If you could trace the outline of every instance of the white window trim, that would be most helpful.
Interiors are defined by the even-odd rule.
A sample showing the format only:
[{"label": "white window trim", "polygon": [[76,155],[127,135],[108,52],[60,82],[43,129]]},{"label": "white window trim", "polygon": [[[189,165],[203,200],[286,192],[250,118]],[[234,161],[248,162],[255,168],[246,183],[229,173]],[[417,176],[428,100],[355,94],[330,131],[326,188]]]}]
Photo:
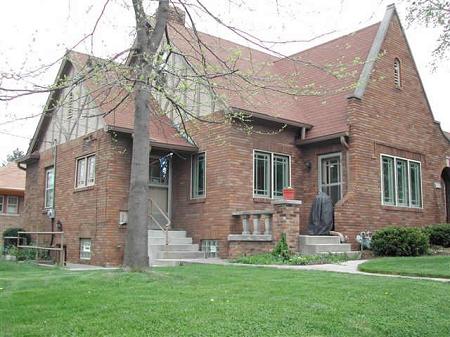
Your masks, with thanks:
[{"label": "white window trim", "polygon": [[[257,149],[253,149],[252,158],[252,192],[253,198],[262,199],[278,199],[283,197],[281,196],[274,197],[274,178],[273,159],[274,155],[285,156],[283,157],[288,157],[289,169],[288,186],[292,186],[291,171],[292,173],[292,162],[291,155],[283,153],[269,151]],[[265,153],[270,155],[270,169],[271,173],[270,190],[268,196],[259,195],[254,193],[255,191],[255,152]]]},{"label": "white window trim", "polygon": [[[19,214],[19,197],[17,196],[13,196],[9,195],[6,197],[7,201],[6,206],[5,213],[9,215],[14,215]],[[8,209],[10,202],[10,198],[15,198],[16,202],[16,211],[14,213],[10,213],[8,210]]]},{"label": "white window trim", "polygon": [[[199,152],[191,155],[190,170],[190,199],[193,200],[205,199],[207,195],[207,173],[206,175],[207,169],[207,152],[205,151],[201,151]],[[193,192],[193,170],[194,156],[199,155],[204,153],[204,191],[203,195],[194,197]]]},{"label": "white window trim", "polygon": [[[50,166],[45,168],[45,172],[44,191],[44,209],[49,209],[53,208],[54,204],[55,194],[55,170],[54,166]],[[47,172],[50,170],[54,171],[53,172],[53,189],[52,187],[53,193],[53,204],[51,205],[47,205],[47,194],[49,189],[47,187]]]},{"label": "white window trim", "polygon": [[[91,260],[92,256],[92,239],[88,238],[80,238],[80,260]],[[83,251],[84,253],[85,251],[81,249],[85,246],[82,245],[82,241],[86,241],[89,240],[90,242],[90,244],[89,257],[83,257],[82,255]]]},{"label": "white window trim", "polygon": [[334,183],[328,186],[336,186],[340,185],[341,186],[340,191],[340,201],[343,197],[343,190],[344,182],[343,177],[342,156],[342,152],[333,152],[335,153],[331,153],[318,156],[318,193],[322,191],[322,160],[335,157],[339,157],[339,167],[340,183]]},{"label": "white window trim", "polygon": [[[75,160],[75,171],[74,188],[76,189],[80,189],[88,187],[94,186],[96,182],[96,171],[97,162],[96,153],[92,153],[84,156],[78,157]],[[78,185],[78,167],[79,163],[81,160],[85,160],[85,183],[81,185]],[[94,178],[93,182],[88,182],[88,158],[90,158],[91,157],[95,157],[94,174]]]},{"label": "white window trim", "polygon": [[[381,197],[381,205],[386,206],[400,208],[404,208],[423,209],[423,182],[422,165],[420,161],[415,160],[397,156],[381,153],[380,156],[380,171],[381,189],[380,193]],[[384,203],[384,183],[383,179],[382,158],[385,157],[389,157],[394,159],[394,198],[395,196],[394,204],[389,204]],[[408,205],[398,205],[398,197],[397,174],[397,159],[401,160],[405,160],[407,163],[408,185]],[[411,204],[411,183],[410,162],[419,164],[420,172],[420,188],[421,196],[420,194],[421,202],[421,206],[419,207]]]}]

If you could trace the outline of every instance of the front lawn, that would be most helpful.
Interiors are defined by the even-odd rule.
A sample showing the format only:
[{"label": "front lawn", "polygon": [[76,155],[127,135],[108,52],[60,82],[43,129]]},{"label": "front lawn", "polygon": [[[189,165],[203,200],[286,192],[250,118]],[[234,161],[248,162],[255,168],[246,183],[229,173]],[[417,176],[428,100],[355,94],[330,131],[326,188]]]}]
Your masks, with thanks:
[{"label": "front lawn", "polygon": [[422,256],[420,257],[396,257],[382,258],[370,260],[360,265],[359,270],[366,272],[403,275],[444,278],[450,278],[450,256]]},{"label": "front lawn", "polygon": [[148,273],[127,273],[120,271],[74,272],[39,268],[31,265],[0,262],[0,336],[97,336],[184,336],[389,336],[446,336],[450,330],[450,287],[445,283],[310,271],[298,271],[224,266],[194,265],[172,268],[156,269]]}]

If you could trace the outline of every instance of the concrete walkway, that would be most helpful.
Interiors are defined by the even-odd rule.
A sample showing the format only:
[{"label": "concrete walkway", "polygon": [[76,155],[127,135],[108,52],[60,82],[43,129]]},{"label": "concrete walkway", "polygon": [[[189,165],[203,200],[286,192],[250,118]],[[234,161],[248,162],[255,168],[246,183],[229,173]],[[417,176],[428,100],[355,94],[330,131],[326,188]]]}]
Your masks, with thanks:
[{"label": "concrete walkway", "polygon": [[208,264],[232,266],[257,267],[294,270],[310,270],[343,273],[362,275],[382,277],[401,278],[407,279],[426,280],[450,283],[450,279],[426,277],[409,276],[386,274],[370,273],[359,271],[358,266],[368,260],[352,260],[336,264],[306,265],[252,265],[248,264],[232,263],[225,260],[217,259],[185,259],[183,260],[175,260],[180,264]]},{"label": "concrete walkway", "polygon": [[90,265],[81,264],[67,263],[65,267],[65,269],[69,270],[70,271],[87,271],[106,270],[117,270],[121,268],[117,267],[106,267]]}]

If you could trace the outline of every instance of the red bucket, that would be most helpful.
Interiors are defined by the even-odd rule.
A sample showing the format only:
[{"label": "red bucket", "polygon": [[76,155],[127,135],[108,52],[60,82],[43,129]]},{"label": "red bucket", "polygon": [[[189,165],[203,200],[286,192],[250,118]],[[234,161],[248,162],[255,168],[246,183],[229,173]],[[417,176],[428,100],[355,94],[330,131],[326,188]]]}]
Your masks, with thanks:
[{"label": "red bucket", "polygon": [[283,198],[286,200],[294,200],[295,194],[295,189],[288,187],[283,189]]}]

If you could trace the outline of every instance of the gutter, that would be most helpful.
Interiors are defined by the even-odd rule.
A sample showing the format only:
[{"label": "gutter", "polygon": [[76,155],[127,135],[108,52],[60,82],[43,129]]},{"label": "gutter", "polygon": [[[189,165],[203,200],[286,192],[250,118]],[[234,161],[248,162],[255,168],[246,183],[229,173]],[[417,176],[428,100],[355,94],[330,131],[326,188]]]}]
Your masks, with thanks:
[{"label": "gutter", "polygon": [[[155,148],[164,149],[183,151],[190,152],[198,152],[198,147],[197,147],[193,145],[190,146],[186,145],[178,145],[174,144],[157,142],[150,139],[150,145]],[[106,124],[105,129],[106,132],[111,132],[109,131],[132,135],[134,130],[130,128],[119,127],[115,126],[107,125]]]},{"label": "gutter", "polygon": [[343,132],[324,136],[308,139],[301,139],[296,141],[296,145],[299,146],[307,145],[317,143],[329,141],[336,140],[346,147],[347,148],[348,148],[348,144],[344,138],[349,137],[349,132],[345,131],[347,132]]},{"label": "gutter", "polygon": [[313,126],[310,124],[305,123],[291,120],[279,117],[272,116],[256,112],[243,109],[234,107],[232,107],[232,110],[236,112],[243,112],[247,114],[252,117],[259,119],[288,125],[302,128],[311,129]]}]

